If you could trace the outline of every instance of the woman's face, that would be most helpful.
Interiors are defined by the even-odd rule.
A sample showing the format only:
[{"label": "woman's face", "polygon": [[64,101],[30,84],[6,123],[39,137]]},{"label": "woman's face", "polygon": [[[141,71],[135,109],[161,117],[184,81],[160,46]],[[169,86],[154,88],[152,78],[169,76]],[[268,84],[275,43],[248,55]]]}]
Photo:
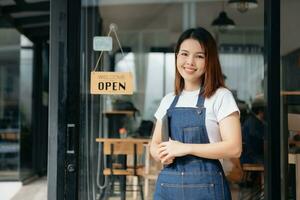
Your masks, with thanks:
[{"label": "woman's face", "polygon": [[196,83],[200,84],[199,79],[200,81],[200,77],[204,74],[205,70],[205,54],[204,50],[198,41],[194,39],[185,39],[181,44],[179,51],[177,55],[177,61],[176,65],[178,70],[180,74],[183,78],[185,82]]}]

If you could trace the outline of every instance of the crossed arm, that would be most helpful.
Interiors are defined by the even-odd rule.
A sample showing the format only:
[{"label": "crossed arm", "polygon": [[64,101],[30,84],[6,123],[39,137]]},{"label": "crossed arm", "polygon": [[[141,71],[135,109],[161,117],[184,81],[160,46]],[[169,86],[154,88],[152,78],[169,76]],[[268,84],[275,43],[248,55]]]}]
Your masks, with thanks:
[{"label": "crossed arm", "polygon": [[168,164],[172,163],[174,158],[183,156],[188,155],[192,155],[205,158],[213,159],[232,158],[237,158],[241,156],[242,146],[241,129],[238,112],[234,112],[222,120],[220,121],[219,125],[222,141],[216,143],[202,144],[190,144],[182,143],[178,141],[170,140],[166,142],[161,142],[161,127],[162,125],[160,121],[157,121],[153,134],[150,149],[151,154],[154,159],[161,162],[163,164]]}]

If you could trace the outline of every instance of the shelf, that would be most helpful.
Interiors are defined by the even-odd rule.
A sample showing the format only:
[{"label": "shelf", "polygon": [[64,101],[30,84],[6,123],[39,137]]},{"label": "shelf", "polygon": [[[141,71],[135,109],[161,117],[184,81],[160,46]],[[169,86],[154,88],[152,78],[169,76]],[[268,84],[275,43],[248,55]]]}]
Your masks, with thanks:
[{"label": "shelf", "polygon": [[281,91],[281,95],[284,96],[300,96],[300,91]]},{"label": "shelf", "polygon": [[134,115],[134,111],[128,111],[124,110],[120,111],[121,110],[113,110],[111,111],[103,112],[103,114],[108,115]]},{"label": "shelf", "polygon": [[130,143],[143,143],[147,144],[151,141],[150,139],[138,138],[96,138],[96,142],[106,142],[110,143],[119,142],[125,142],[129,144]]}]

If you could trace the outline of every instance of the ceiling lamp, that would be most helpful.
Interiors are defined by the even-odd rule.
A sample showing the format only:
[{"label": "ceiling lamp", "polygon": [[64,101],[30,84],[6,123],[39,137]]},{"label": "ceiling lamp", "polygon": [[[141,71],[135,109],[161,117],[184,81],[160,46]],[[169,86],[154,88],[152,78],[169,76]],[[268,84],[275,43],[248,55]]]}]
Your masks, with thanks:
[{"label": "ceiling lamp", "polygon": [[233,20],[228,17],[225,11],[221,11],[218,17],[214,20],[213,19],[212,26],[217,28],[222,31],[223,29],[223,31],[233,29],[235,26],[235,24]]},{"label": "ceiling lamp", "polygon": [[254,9],[254,8],[258,7],[258,3],[257,0],[229,0],[229,3],[228,1],[229,6],[238,10],[239,12],[243,13],[250,9]]}]

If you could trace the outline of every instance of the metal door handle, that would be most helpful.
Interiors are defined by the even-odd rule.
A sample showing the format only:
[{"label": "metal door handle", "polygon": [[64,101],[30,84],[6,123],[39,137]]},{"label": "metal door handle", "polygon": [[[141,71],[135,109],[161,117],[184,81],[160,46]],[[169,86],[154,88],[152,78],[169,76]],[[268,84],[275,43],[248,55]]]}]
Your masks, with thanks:
[{"label": "metal door handle", "polygon": [[75,152],[74,148],[75,144],[74,146],[75,140],[75,124],[67,124],[67,154],[74,154]]}]

